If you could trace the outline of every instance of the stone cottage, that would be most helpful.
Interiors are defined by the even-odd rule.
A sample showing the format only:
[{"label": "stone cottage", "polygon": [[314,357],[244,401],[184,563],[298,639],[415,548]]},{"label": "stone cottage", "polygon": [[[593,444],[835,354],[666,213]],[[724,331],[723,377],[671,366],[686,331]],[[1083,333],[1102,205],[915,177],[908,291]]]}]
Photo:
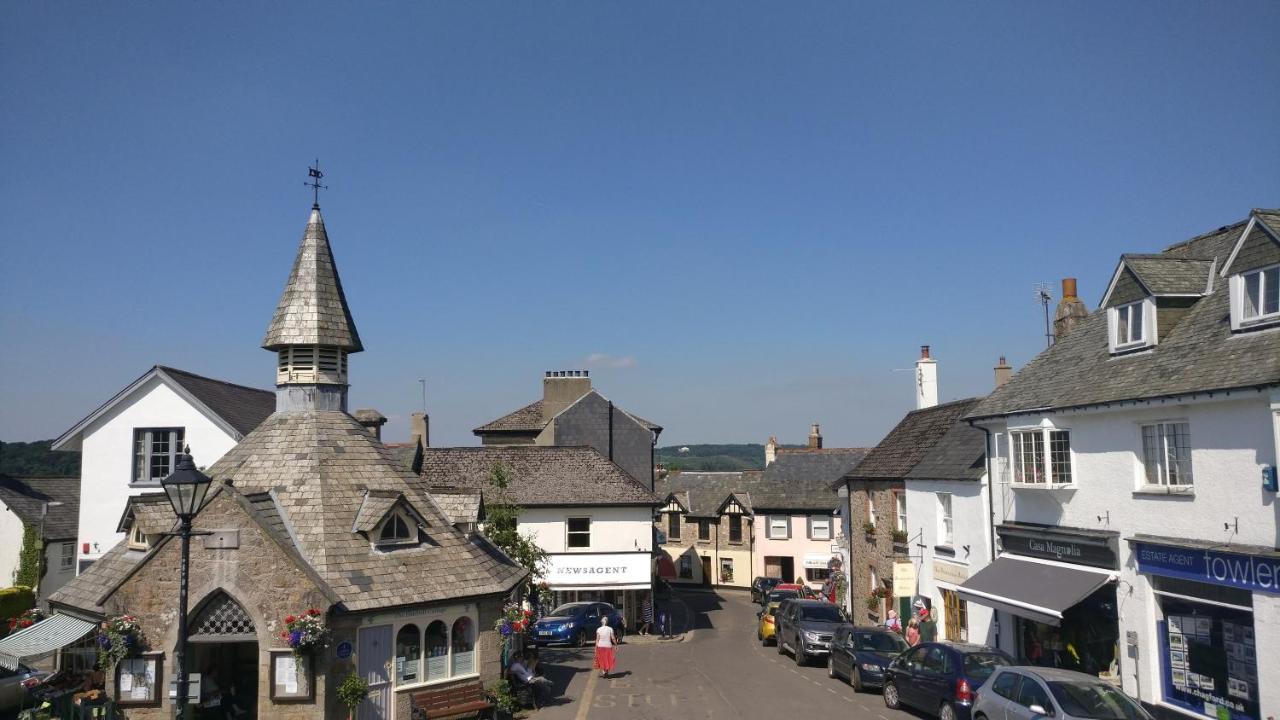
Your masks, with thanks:
[{"label": "stone cottage", "polygon": [[[277,410],[205,472],[215,483],[193,524],[207,534],[192,538],[188,670],[214,679],[256,718],[346,718],[336,698],[336,686],[350,673],[362,675],[371,687],[356,716],[364,720],[408,720],[412,693],[447,689],[458,683],[490,682],[500,675],[500,642],[493,623],[527,573],[482,538],[459,531],[396,455],[347,412],[348,355],[363,349],[344,295],[318,205],[313,208],[290,276],[262,346],[276,354]],[[134,498],[119,525],[129,536],[50,599],[56,609],[92,620],[127,613],[139,619],[146,652],[109,670],[106,690],[121,703],[129,718],[171,718],[174,712],[165,689],[174,675],[180,544],[166,534],[175,521],[166,503]],[[328,648],[296,663],[282,635],[286,617],[305,613],[318,608],[333,635]]]}]

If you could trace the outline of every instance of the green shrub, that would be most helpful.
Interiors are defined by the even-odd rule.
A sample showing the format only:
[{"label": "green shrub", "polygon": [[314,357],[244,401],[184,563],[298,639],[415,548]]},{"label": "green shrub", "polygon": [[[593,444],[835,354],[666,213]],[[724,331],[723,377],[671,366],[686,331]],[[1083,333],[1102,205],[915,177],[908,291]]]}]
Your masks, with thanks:
[{"label": "green shrub", "polygon": [[19,567],[15,579],[15,586],[37,587],[39,581],[40,563],[40,556],[43,549],[43,543],[36,525],[27,522],[24,527],[24,534],[19,559]]},{"label": "green shrub", "polygon": [[337,696],[341,704],[352,711],[368,696],[369,684],[359,675],[355,673],[349,673],[337,689]]},{"label": "green shrub", "polygon": [[7,635],[9,631],[7,619],[17,617],[27,610],[35,606],[35,595],[31,587],[23,586],[14,586],[0,589],[0,637]]}]

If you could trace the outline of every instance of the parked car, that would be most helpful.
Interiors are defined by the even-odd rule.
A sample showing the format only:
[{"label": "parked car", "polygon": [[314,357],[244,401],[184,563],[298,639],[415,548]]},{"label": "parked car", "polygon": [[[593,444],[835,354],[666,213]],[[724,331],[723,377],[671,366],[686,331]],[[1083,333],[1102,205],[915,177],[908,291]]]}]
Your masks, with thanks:
[{"label": "parked car", "polygon": [[757,637],[765,647],[770,644],[770,641],[776,641],[776,614],[781,602],[769,602],[761,611],[758,615]]},{"label": "parked car", "polygon": [[862,692],[865,687],[883,687],[886,669],[895,657],[910,648],[900,634],[881,627],[855,627],[849,624],[836,628],[828,658],[828,677],[847,679],[856,692]]},{"label": "parked car", "polygon": [[623,637],[623,620],[621,615],[611,604],[600,602],[574,602],[559,606],[535,623],[532,630],[532,637],[535,644],[539,646],[552,644],[572,644],[581,647],[594,642],[596,630],[605,622],[613,628],[618,639]]},{"label": "parked car", "polygon": [[27,686],[35,685],[48,676],[48,672],[31,669],[25,665],[19,664],[16,671],[0,666],[0,711],[7,713],[21,709],[24,705],[31,707],[34,701],[28,694]]},{"label": "parked car", "polygon": [[1068,670],[1040,667],[1009,666],[997,668],[974,700],[972,711],[974,720],[1026,720],[1049,717],[1059,720],[1151,720],[1151,716],[1139,704],[1113,685],[1094,676]]},{"label": "parked car", "polygon": [[901,654],[890,663],[886,671],[883,692],[885,705],[892,709],[905,705],[936,715],[942,720],[970,720],[972,703],[976,692],[998,667],[1015,664],[1011,657],[999,649],[979,645],[947,642],[930,642],[918,645]]},{"label": "parked car", "polygon": [[836,605],[824,601],[803,599],[789,599],[781,604],[775,615],[776,629],[776,642],[779,654],[783,654],[788,650],[792,651],[797,665],[803,665],[812,657],[828,654],[835,628],[845,621]]},{"label": "parked car", "polygon": [[751,585],[751,598],[753,603],[764,604],[767,598],[768,592],[783,581],[781,578],[773,577],[758,576],[753,581]]}]

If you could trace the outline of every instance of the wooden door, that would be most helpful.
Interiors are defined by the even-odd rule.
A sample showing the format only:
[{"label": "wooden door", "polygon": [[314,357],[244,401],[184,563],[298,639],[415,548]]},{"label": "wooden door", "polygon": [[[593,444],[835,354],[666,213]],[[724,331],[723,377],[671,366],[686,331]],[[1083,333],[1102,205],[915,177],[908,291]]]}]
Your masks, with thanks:
[{"label": "wooden door", "polygon": [[391,684],[388,669],[391,665],[393,648],[391,635],[392,629],[390,624],[359,629],[358,637],[358,671],[370,686],[365,700],[358,707],[357,720],[389,720],[391,713]]},{"label": "wooden door", "polygon": [[703,555],[700,559],[702,568],[702,584],[707,585],[712,584],[712,573],[711,558]]}]

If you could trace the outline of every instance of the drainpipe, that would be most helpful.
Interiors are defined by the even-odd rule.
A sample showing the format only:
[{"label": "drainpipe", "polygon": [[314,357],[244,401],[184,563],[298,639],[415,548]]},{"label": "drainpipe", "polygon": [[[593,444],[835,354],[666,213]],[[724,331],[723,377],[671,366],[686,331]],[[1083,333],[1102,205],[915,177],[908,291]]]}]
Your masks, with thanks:
[{"label": "drainpipe", "polygon": [[[985,436],[984,445],[985,464],[986,468],[989,519],[988,524],[989,545],[991,556],[989,562],[994,562],[996,558],[996,546],[994,500],[994,475],[992,461],[992,434],[987,427],[978,425],[972,420],[967,420],[968,424],[983,431]],[[1000,619],[998,610],[993,609],[992,614],[996,648],[1000,648]]]}]

